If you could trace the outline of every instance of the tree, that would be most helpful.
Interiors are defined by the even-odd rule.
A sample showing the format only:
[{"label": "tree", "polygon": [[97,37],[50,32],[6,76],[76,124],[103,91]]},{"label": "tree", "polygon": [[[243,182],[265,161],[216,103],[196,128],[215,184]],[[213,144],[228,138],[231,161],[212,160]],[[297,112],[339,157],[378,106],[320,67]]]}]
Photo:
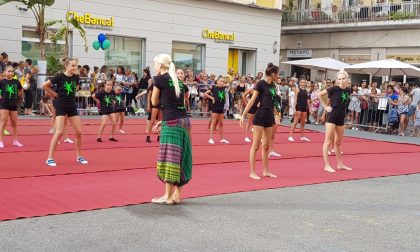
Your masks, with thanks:
[{"label": "tree", "polygon": [[41,60],[46,60],[45,45],[45,40],[48,27],[57,23],[57,20],[46,22],[45,19],[45,10],[47,6],[52,6],[55,2],[55,0],[0,0],[0,5],[10,2],[18,2],[24,4],[27,8],[31,10],[36,20],[36,32],[38,36],[39,40],[40,56]]},{"label": "tree", "polygon": [[[86,32],[82,26],[81,26],[80,22],[73,17],[72,16],[70,20],[62,21],[64,20],[59,20],[56,22],[61,24],[60,26],[51,39],[52,40],[54,44],[56,44],[58,40],[65,40],[64,53],[64,57],[68,57],[69,47],[68,36],[70,32],[74,29],[76,29],[84,41],[84,47],[86,52],[88,52],[88,47],[87,43]],[[70,26],[71,24],[72,28]]]}]

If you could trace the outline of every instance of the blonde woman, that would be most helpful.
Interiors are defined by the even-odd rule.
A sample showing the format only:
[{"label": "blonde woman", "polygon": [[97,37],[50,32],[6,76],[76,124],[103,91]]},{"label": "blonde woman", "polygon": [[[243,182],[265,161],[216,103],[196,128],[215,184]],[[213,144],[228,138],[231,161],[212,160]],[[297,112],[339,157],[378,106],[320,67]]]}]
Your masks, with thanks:
[{"label": "blonde woman", "polygon": [[[338,165],[337,164],[337,169],[349,171],[353,169],[344,165],[341,154],[342,154],[341,149],[342,138],[344,133],[344,122],[346,114],[346,110],[347,104],[350,98],[351,90],[348,86],[348,73],[344,71],[338,71],[336,81],[338,85],[336,85],[326,90],[321,91],[318,96],[325,110],[328,114],[328,118],[326,124],[325,140],[323,146],[324,170],[331,173],[335,172],[336,170],[332,168],[329,159],[328,150],[330,145],[333,143]],[[328,98],[330,101],[330,105],[328,105]]]},{"label": "blonde woman", "polygon": [[160,145],[159,155],[157,165],[157,174],[159,178],[165,185],[165,195],[152,199],[152,203],[170,205],[181,202],[181,188],[188,183],[191,178],[192,170],[192,154],[190,134],[191,128],[190,120],[187,114],[185,103],[185,95],[188,91],[188,87],[178,80],[174,64],[170,56],[166,54],[160,54],[154,58],[156,75],[151,100],[152,106],[161,105],[163,120],[156,125],[161,128]]}]

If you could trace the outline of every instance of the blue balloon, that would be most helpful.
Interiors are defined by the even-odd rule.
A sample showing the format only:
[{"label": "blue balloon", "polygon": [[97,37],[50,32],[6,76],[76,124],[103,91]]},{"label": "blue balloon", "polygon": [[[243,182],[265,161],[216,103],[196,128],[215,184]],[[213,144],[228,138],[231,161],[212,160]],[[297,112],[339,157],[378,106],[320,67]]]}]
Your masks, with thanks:
[{"label": "blue balloon", "polygon": [[106,36],[102,33],[101,32],[98,36],[98,40],[101,44],[105,39],[106,41]]}]

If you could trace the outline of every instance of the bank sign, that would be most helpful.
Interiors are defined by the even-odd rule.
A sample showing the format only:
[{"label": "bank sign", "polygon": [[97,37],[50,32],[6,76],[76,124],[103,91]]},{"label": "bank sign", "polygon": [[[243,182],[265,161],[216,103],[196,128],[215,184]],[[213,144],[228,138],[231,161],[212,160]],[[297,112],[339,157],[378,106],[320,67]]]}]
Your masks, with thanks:
[{"label": "bank sign", "polygon": [[106,18],[93,16],[92,14],[88,13],[81,14],[74,11],[68,11],[66,17],[68,21],[69,21],[73,18],[77,20],[79,23],[83,24],[85,28],[97,29],[108,30],[112,30],[112,29],[114,25],[114,18],[113,16]]},{"label": "bank sign", "polygon": [[228,43],[233,44],[236,38],[235,33],[227,34],[228,33],[223,33],[219,31],[213,31],[207,28],[202,30],[202,37],[206,39],[212,39],[215,41],[213,42],[222,43]]}]

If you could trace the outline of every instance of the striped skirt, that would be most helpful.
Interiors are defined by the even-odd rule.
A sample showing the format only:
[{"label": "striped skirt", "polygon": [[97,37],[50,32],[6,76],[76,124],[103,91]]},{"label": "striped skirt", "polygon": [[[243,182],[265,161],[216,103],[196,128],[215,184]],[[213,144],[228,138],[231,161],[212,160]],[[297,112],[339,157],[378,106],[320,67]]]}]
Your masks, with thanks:
[{"label": "striped skirt", "polygon": [[160,147],[157,165],[157,171],[159,179],[163,182],[172,184],[178,186],[182,186],[188,183],[192,175],[192,153],[191,142],[189,136],[189,132],[191,125],[188,117],[169,121],[162,121],[162,125],[160,139]]}]

